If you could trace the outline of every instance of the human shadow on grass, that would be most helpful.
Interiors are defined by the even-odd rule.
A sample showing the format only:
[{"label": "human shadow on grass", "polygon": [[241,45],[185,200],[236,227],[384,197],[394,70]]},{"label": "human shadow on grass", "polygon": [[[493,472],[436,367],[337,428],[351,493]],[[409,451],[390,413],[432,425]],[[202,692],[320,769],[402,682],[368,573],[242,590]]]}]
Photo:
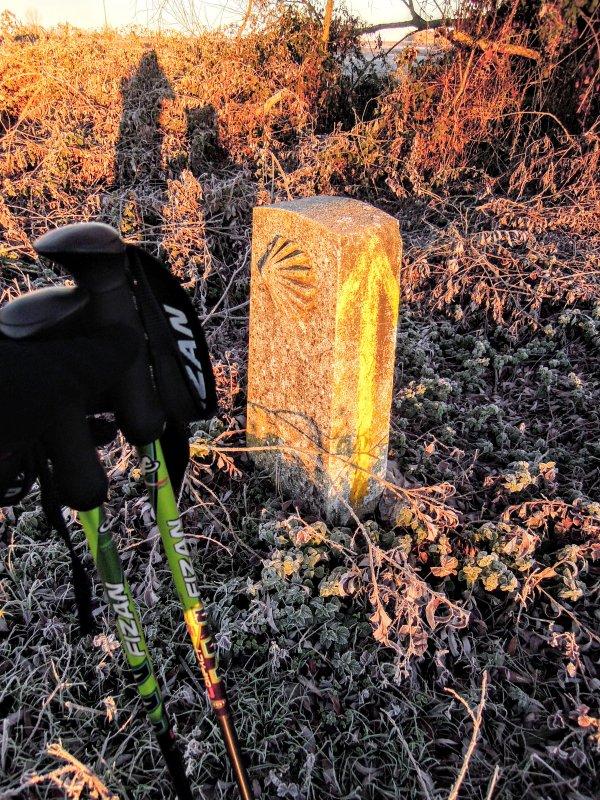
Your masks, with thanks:
[{"label": "human shadow on grass", "polygon": [[[122,111],[115,151],[114,182],[105,198],[102,218],[170,264],[172,270],[193,294],[200,311],[211,316],[211,309],[215,309],[215,323],[227,319],[230,310],[247,304],[247,282],[242,274],[235,284],[230,283],[232,267],[240,258],[240,214],[249,234],[251,210],[257,193],[249,190],[249,181],[244,179],[220,140],[217,110],[211,103],[189,105],[181,98],[185,120],[185,137],[179,147],[167,147],[160,117],[166,104],[176,99],[176,92],[167,77],[155,49],[149,49],[143,55],[133,73],[121,81]],[[229,297],[220,299],[225,290]]]},{"label": "human shadow on grass", "polygon": [[164,102],[175,98],[174,92],[159,62],[156,52],[153,48],[143,55],[135,72],[121,82],[122,110],[118,138],[115,149],[114,183],[109,198],[109,206],[106,210],[112,224],[117,224],[124,236],[135,235],[150,244],[158,243],[162,236],[163,207],[167,201],[167,184],[162,156],[164,136],[160,123],[160,118]]}]

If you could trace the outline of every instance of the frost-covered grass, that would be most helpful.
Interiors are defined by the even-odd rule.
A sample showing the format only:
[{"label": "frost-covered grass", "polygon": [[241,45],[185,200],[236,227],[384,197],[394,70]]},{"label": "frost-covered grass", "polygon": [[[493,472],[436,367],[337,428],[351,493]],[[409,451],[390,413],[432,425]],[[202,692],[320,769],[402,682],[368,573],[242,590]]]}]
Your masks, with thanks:
[{"label": "frost-covered grass", "polygon": [[[484,670],[490,675],[479,742],[463,787],[464,797],[484,797],[498,765],[497,797],[594,798],[598,777],[598,571],[593,561],[597,533],[575,523],[561,530],[552,518],[539,525],[519,515],[502,523],[505,508],[543,498],[545,505],[562,500],[589,521],[597,478],[597,386],[594,375],[596,321],[592,312],[573,312],[554,318],[550,329],[515,340],[491,329],[461,329],[444,317],[424,320],[416,309],[405,309],[399,331],[397,387],[394,400],[391,477],[402,486],[429,485],[454,476],[458,493],[450,499],[462,520],[456,530],[428,536],[403,515],[395,528],[388,504],[365,526],[336,530],[298,512],[241,456],[236,477],[205,461],[191,472],[191,494],[184,499],[196,564],[217,634],[220,655],[251,769],[264,797],[446,797],[462,764],[472,724],[463,707],[443,689],[452,688],[475,707]],[[31,776],[45,776],[62,761],[45,753],[48,745],[56,742],[90,769],[114,793],[123,798],[170,797],[167,779],[135,696],[123,679],[119,650],[98,591],[97,618],[105,633],[82,641],[77,631],[66,552],[61,543],[49,537],[31,496],[24,510],[4,522],[2,689],[4,796],[55,797],[48,779],[26,789]],[[106,456],[113,465],[112,507],[123,521],[119,542],[144,618],[193,781],[209,797],[234,797],[220,740],[208,710],[163,559],[138,484],[127,476],[129,452],[114,446]],[[469,625],[458,630],[441,622],[434,632],[423,622],[420,658],[414,657],[403,680],[397,681],[398,652],[373,638],[371,588],[364,559],[374,552],[391,553],[398,547],[414,579],[397,586],[414,590],[417,578],[470,613]],[[536,539],[523,555],[528,569],[515,568],[519,553],[507,546],[517,527]],[[435,577],[445,540],[458,564],[446,577]],[[513,592],[488,580],[493,571],[515,574],[519,585]],[[540,581],[530,580],[526,603],[522,593],[530,576],[555,565],[567,547],[571,557]],[[467,564],[481,564],[481,556],[494,555],[473,582],[468,580]],[[214,424],[196,433],[209,442],[218,429]],[[378,572],[381,587],[393,586],[385,568]],[[496,548],[481,532],[496,530]],[[544,369],[551,371],[551,380],[539,380]],[[556,462],[551,474],[539,465]],[[565,585],[580,590],[565,597]],[[584,386],[578,395],[573,376]],[[409,615],[403,622],[421,626]]]}]

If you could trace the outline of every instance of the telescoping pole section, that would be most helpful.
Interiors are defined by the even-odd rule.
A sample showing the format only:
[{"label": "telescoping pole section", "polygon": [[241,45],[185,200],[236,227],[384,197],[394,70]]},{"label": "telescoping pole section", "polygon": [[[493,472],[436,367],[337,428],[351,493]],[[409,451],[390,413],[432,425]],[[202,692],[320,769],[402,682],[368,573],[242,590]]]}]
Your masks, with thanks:
[{"label": "telescoping pole section", "polygon": [[208,627],[206,611],[200,599],[198,582],[191,561],[175,497],[159,441],[155,442],[140,449],[142,474],[150,496],[160,534],[178,595],[183,608],[186,625],[203,678],[208,696],[218,720],[242,800],[250,800],[254,797],[243,762],[223,683],[218,675],[216,654]]},{"label": "telescoping pole section", "polygon": [[108,602],[115,615],[117,632],[123,651],[148,717],[151,722],[173,782],[179,800],[194,800],[181,756],[175,745],[175,739],[165,707],[161,691],[155,675],[149,650],[144,635],[140,615],[123,570],[118,551],[111,535],[109,522],[105,516],[102,507],[90,511],[77,513],[106,593]]}]

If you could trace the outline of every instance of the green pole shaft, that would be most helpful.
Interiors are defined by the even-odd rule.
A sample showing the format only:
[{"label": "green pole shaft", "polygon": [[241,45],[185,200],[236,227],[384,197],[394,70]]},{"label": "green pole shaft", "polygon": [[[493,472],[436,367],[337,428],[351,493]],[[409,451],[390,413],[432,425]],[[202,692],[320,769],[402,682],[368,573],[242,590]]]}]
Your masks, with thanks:
[{"label": "green pole shaft", "polygon": [[159,440],[140,448],[141,469],[154,511],[161,538],[179,599],[182,605],[187,629],[211,705],[217,717],[242,799],[252,800],[253,795],[242,757],[227,699],[224,685],[218,673],[216,653],[208,626],[206,610],[200,598],[199,586],[191,560],[173,490]]},{"label": "green pole shaft", "polygon": [[137,689],[155,733],[180,800],[192,800],[191,791],[181,756],[175,745],[175,740],[160,688],[156,678],[149,650],[146,642],[138,609],[123,571],[121,561],[102,507],[98,507],[89,511],[77,513],[82,526],[110,606],[115,615],[117,634]]},{"label": "green pole shaft", "polygon": [[150,721],[158,733],[163,733],[168,729],[169,725],[160,689],[155,676],[150,654],[144,635],[139,612],[124,574],[118,552],[111,535],[108,524],[101,507],[89,511],[78,513],[88,544],[90,548],[110,606],[115,615],[117,632],[124,654]]}]

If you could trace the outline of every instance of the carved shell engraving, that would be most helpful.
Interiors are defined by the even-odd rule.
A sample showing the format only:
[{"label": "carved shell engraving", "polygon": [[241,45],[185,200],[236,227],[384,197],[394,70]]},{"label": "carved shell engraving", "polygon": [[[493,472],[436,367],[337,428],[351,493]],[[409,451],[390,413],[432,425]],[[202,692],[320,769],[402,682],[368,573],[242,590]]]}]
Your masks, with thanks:
[{"label": "carved shell engraving", "polygon": [[297,313],[312,306],[316,290],[316,283],[315,274],[307,256],[298,244],[281,236],[275,236],[258,262],[258,269],[266,285],[267,290],[275,304],[284,308],[290,308]]}]

